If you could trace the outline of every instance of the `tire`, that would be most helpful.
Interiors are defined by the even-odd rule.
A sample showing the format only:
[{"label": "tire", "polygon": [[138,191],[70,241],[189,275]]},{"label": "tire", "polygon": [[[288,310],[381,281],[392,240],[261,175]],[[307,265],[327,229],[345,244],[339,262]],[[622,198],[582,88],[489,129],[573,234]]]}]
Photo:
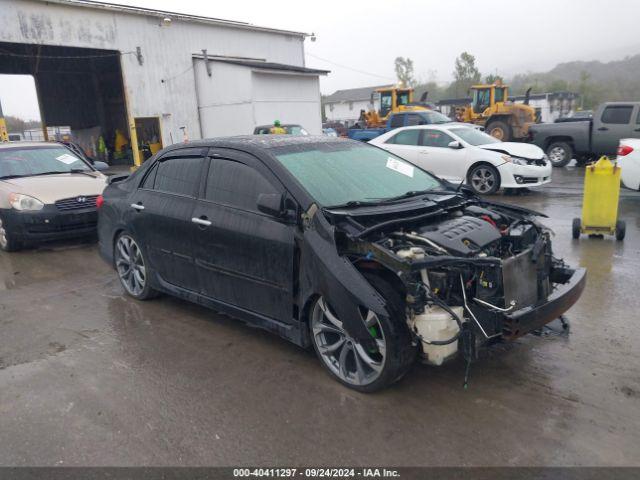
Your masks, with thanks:
[{"label": "tire", "polygon": [[496,168],[489,164],[483,163],[472,167],[467,176],[467,182],[476,194],[489,195],[496,193],[500,187],[500,175]]},{"label": "tire", "polygon": [[365,321],[372,332],[376,346],[375,351],[363,346],[353,339],[342,329],[341,324],[323,297],[317,298],[310,311],[309,325],[311,342],[320,362],[332,377],[344,385],[359,392],[370,393],[386,388],[403,377],[415,361],[417,351],[406,323],[402,298],[385,280],[373,275],[364,275],[373,287],[386,299],[391,318],[379,317],[371,312],[367,312]]},{"label": "tire", "polygon": [[579,239],[581,234],[581,219],[579,218],[574,218],[572,224],[572,235],[573,239]]},{"label": "tire", "polygon": [[547,156],[553,167],[564,167],[572,160],[573,156],[573,150],[570,144],[563,142],[553,142],[547,147],[546,152]]},{"label": "tire", "polygon": [[512,132],[510,127],[507,122],[502,121],[498,120],[494,120],[487,124],[485,128],[485,132],[494,137],[504,142],[511,141],[512,137]]},{"label": "tire", "polygon": [[623,220],[618,220],[616,223],[615,233],[616,241],[620,241],[624,240],[626,233],[626,224]]},{"label": "tire", "polygon": [[114,262],[117,274],[121,284],[126,294],[138,300],[144,301],[154,298],[158,295],[157,291],[151,287],[149,282],[147,265],[148,265],[146,253],[130,233],[123,231],[118,236],[114,244]]},{"label": "tire", "polygon": [[0,218],[0,249],[7,252],[12,252],[17,251],[23,248],[23,243],[17,239],[15,237],[9,230],[5,225],[1,216]]}]

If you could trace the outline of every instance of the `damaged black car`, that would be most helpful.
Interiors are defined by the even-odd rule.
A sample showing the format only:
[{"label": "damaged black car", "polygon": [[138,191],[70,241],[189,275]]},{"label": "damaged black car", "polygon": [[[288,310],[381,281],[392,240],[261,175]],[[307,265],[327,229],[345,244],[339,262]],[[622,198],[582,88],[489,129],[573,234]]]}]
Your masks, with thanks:
[{"label": "damaged black car", "polygon": [[368,392],[384,388],[401,378],[417,358],[438,366],[460,354],[469,363],[476,359],[478,350],[493,343],[509,341],[536,330],[562,315],[579,299],[586,282],[585,269],[573,269],[552,254],[551,232],[537,220],[543,214],[477,197],[465,187],[452,185],[381,149],[354,141],[327,137],[251,136],[214,139],[169,147],[152,158],[127,179],[115,178],[99,202],[99,234],[101,255],[114,266],[126,293],[143,301],[163,292],[188,299],[271,331],[303,347],[313,347],[324,367],[335,379],[356,390]]}]

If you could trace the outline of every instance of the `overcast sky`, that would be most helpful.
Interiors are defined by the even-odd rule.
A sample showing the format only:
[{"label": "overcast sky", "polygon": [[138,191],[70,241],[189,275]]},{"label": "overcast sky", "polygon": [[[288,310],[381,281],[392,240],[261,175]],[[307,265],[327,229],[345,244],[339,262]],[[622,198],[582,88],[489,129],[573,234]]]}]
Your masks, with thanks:
[{"label": "overcast sky", "polygon": [[[338,89],[382,84],[394,81],[393,61],[398,55],[413,58],[416,77],[420,80],[435,79],[442,82],[451,80],[455,56],[466,50],[476,56],[478,65],[482,73],[497,73],[509,77],[512,73],[549,70],[559,62],[574,60],[613,60],[640,53],[640,41],[637,24],[640,13],[640,0],[539,0],[535,1],[425,0],[298,0],[222,1],[182,0],[118,0],[117,3],[249,22],[258,25],[315,33],[317,42],[306,41],[307,66],[332,70],[328,77],[321,79],[321,91],[328,94]],[[33,98],[32,87],[24,87],[24,82],[0,78],[0,90],[5,114],[34,118],[38,117],[37,105]]]}]

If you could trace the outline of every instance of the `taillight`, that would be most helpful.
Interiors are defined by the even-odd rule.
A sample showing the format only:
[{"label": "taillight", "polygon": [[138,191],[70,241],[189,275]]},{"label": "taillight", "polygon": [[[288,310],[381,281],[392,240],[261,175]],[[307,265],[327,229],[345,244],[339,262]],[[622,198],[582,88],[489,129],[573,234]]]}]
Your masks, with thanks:
[{"label": "taillight", "polygon": [[102,195],[98,195],[98,196],[96,199],[96,205],[97,209],[99,209],[103,206],[104,202],[104,198]]},{"label": "taillight", "polygon": [[618,147],[617,154],[619,156],[625,156],[633,152],[633,148],[627,145],[621,145]]}]

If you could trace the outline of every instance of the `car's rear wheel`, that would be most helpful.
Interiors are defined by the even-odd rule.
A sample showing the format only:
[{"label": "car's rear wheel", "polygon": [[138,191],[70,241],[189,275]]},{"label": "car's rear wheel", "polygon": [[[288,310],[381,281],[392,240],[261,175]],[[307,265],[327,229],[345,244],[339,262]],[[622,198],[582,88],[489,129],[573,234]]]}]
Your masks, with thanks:
[{"label": "car's rear wheel", "polygon": [[0,217],[0,249],[9,252],[16,251],[22,248],[22,243],[18,240],[15,237],[10,231],[9,227],[3,221],[2,217]]},{"label": "car's rear wheel", "polygon": [[367,393],[382,389],[400,379],[408,371],[416,356],[416,348],[412,343],[411,336],[403,317],[404,313],[400,306],[401,299],[384,280],[376,280],[375,288],[386,298],[392,318],[380,316],[371,311],[362,312],[364,322],[372,337],[372,342],[362,343],[350,336],[333,309],[321,295],[312,306],[309,324],[312,343],[320,361],[333,377],[350,388]]},{"label": "car's rear wheel", "polygon": [[127,294],[139,300],[144,300],[152,298],[157,295],[157,291],[151,288],[148,279],[148,272],[146,259],[143,251],[131,234],[123,231],[118,237],[115,243],[115,266],[121,283]]},{"label": "car's rear wheel", "polygon": [[565,142],[554,142],[549,145],[546,152],[548,158],[551,163],[554,167],[563,167],[567,165],[572,159],[573,155],[573,151],[572,146]]},{"label": "car's rear wheel", "polygon": [[488,164],[475,165],[469,172],[468,177],[468,182],[471,187],[476,193],[486,195],[494,194],[500,187],[500,177],[496,168]]}]

